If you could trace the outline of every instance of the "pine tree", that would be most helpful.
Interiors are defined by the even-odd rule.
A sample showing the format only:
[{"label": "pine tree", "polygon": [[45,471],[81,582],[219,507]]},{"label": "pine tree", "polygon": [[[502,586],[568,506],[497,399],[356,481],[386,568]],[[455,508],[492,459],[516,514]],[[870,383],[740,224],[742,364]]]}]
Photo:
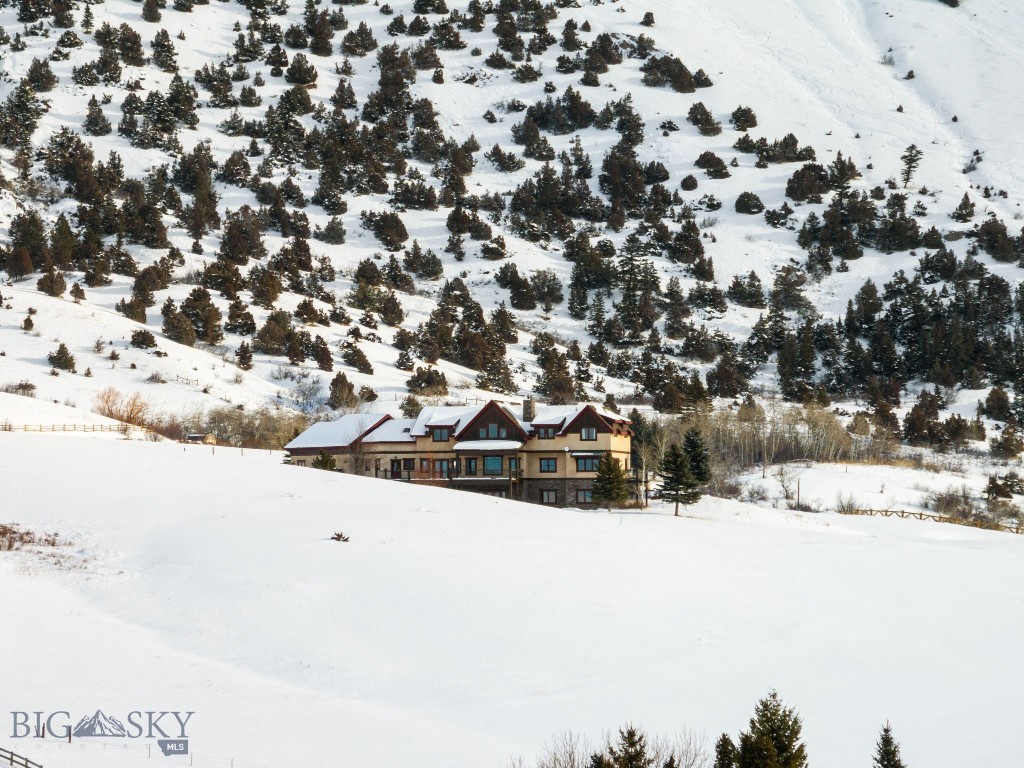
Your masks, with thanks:
[{"label": "pine tree", "polygon": [[343,372],[338,372],[329,385],[328,405],[333,409],[352,408],[357,404],[358,399],[355,393],[354,387],[347,377]]},{"label": "pine tree", "polygon": [[903,164],[903,168],[901,174],[904,189],[908,187],[918,167],[923,156],[923,152],[915,145],[911,144],[901,157]]},{"label": "pine tree", "polygon": [[655,768],[653,758],[647,754],[646,734],[632,726],[627,726],[619,729],[619,742],[617,746],[610,747],[608,757],[603,759],[601,765],[606,765],[610,768]]},{"label": "pine tree", "polygon": [[715,760],[712,768],[736,768],[738,757],[738,751],[734,743],[729,735],[723,733],[715,744]]},{"label": "pine tree", "polygon": [[[152,55],[152,62],[162,70],[166,72],[177,72],[178,68],[176,60],[176,51],[168,33],[165,29],[161,29],[154,37],[151,43]],[[168,93],[169,101],[173,91]]]},{"label": "pine tree", "polygon": [[661,480],[660,487],[663,498],[675,504],[674,515],[678,517],[680,504],[691,504],[697,501],[701,495],[696,490],[697,482],[692,473],[688,456],[677,443],[672,443],[664,455],[660,469]]},{"label": "pine tree", "polygon": [[626,473],[618,459],[612,457],[610,452],[602,455],[599,461],[596,475],[592,485],[592,498],[595,503],[607,506],[610,513],[613,505],[620,504],[628,499],[629,491]]},{"label": "pine tree", "polygon": [[60,343],[57,349],[48,355],[47,359],[49,364],[55,369],[65,370],[74,373],[76,369],[76,362],[74,357],[70,352],[64,343]]},{"label": "pine tree", "polygon": [[87,113],[83,126],[84,134],[96,136],[108,135],[112,130],[111,123],[105,116],[94,94],[90,99],[87,106]]},{"label": "pine tree", "polygon": [[144,0],[142,11],[142,17],[144,21],[154,23],[160,21],[161,17],[160,8],[158,0]]},{"label": "pine tree", "polygon": [[409,394],[400,404],[400,412],[404,418],[416,418],[419,414],[423,407],[421,402],[413,395]]},{"label": "pine tree", "polygon": [[966,223],[974,217],[975,213],[975,205],[970,199],[968,193],[965,192],[959,205],[951,215],[950,218],[960,223]]},{"label": "pine tree", "polygon": [[785,707],[777,693],[773,691],[758,703],[749,724],[750,731],[740,734],[737,768],[807,768],[806,748],[800,740],[802,724],[794,709]]},{"label": "pine tree", "polygon": [[51,269],[42,276],[37,282],[37,290],[54,297],[59,297],[63,295],[66,289],[66,282],[60,272]]},{"label": "pine tree", "polygon": [[900,756],[900,747],[893,737],[890,724],[886,723],[881,732],[876,747],[876,751],[873,761],[873,768],[906,768],[906,767]]},{"label": "pine tree", "polygon": [[332,456],[322,449],[311,464],[312,467],[320,470],[335,471],[337,468],[335,460]]},{"label": "pine tree", "polygon": [[683,450],[687,456],[691,473],[694,479],[698,485],[707,483],[711,480],[710,463],[710,454],[706,443],[699,430],[695,427],[687,430],[684,437]]},{"label": "pine tree", "polygon": [[236,352],[236,361],[239,368],[246,371],[251,370],[253,366],[253,357],[250,345],[246,342],[243,341],[239,346]]}]

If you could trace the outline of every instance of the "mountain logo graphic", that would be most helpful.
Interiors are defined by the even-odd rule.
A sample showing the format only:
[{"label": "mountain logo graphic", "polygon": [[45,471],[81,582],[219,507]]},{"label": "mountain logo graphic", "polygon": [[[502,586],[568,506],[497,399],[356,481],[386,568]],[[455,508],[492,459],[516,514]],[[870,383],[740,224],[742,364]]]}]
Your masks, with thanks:
[{"label": "mountain logo graphic", "polygon": [[126,731],[121,722],[115,718],[106,716],[101,710],[97,710],[94,715],[83,717],[74,728],[73,737],[126,737]]}]

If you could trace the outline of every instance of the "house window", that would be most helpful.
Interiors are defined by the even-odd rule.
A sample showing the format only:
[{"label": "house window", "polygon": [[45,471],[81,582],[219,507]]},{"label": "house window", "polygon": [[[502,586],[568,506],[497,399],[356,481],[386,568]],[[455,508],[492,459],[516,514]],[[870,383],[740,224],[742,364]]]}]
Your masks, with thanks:
[{"label": "house window", "polygon": [[487,437],[490,439],[496,439],[498,436],[498,425],[495,423],[490,423],[487,428]]},{"label": "house window", "polygon": [[509,468],[511,472],[517,472],[519,469],[519,459],[515,457],[509,457]]},{"label": "house window", "polygon": [[540,492],[541,496],[541,503],[550,505],[557,504],[557,491],[553,490],[543,490]]},{"label": "house window", "polygon": [[501,456],[487,456],[483,458],[484,475],[495,476],[503,474],[503,460]]},{"label": "house window", "polygon": [[593,441],[597,439],[597,431],[595,427],[585,427],[581,429],[580,435],[580,439],[586,441]]},{"label": "house window", "polygon": [[449,428],[433,428],[433,442],[449,442]]},{"label": "house window", "polygon": [[420,459],[420,472],[429,473],[430,469],[430,461],[427,459]]},{"label": "house window", "polygon": [[449,476],[450,461],[446,459],[442,460],[435,460],[433,465],[434,475],[435,477],[446,478]]},{"label": "house window", "polygon": [[304,460],[296,460],[294,465],[301,467],[305,467],[306,465],[306,461]]},{"label": "house window", "polygon": [[555,427],[542,427],[537,429],[537,435],[538,439],[554,439],[555,435]]},{"label": "house window", "polygon": [[475,476],[477,473],[477,458],[466,458],[464,461],[464,474],[467,476]]},{"label": "house window", "polygon": [[576,491],[576,503],[582,503],[589,504],[593,503],[592,490],[586,489],[581,489]]},{"label": "house window", "polygon": [[415,459],[407,458],[402,460],[402,467],[403,471],[413,471],[415,467]]},{"label": "house window", "polygon": [[599,458],[595,457],[580,457],[576,459],[576,472],[596,472],[598,468]]},{"label": "house window", "polygon": [[545,473],[552,473],[557,472],[557,459],[553,458],[542,458],[539,460],[540,472]]}]

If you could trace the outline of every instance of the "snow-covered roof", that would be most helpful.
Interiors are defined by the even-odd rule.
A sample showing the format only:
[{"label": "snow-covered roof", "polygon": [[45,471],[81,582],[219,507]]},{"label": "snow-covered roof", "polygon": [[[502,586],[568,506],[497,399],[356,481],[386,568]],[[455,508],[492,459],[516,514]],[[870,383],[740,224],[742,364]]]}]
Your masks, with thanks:
[{"label": "snow-covered roof", "polygon": [[600,406],[590,403],[582,403],[574,405],[557,406],[549,405],[538,405],[536,415],[531,424],[535,426],[558,426],[569,423],[581,412],[589,407],[600,416],[610,421],[630,421],[624,417]]},{"label": "snow-covered roof", "polygon": [[415,419],[390,419],[382,424],[365,438],[363,443],[411,442],[415,442],[415,437],[410,433],[415,423]]},{"label": "snow-covered roof", "polygon": [[391,419],[389,415],[360,413],[358,414],[347,414],[336,420],[315,423],[285,446],[285,450],[336,447],[346,447],[380,422]]},{"label": "snow-covered roof", "polygon": [[492,451],[501,451],[518,450],[523,446],[523,442],[512,440],[471,440],[456,443],[453,447],[453,451],[479,451],[483,452]]},{"label": "snow-covered roof", "polygon": [[421,410],[412,429],[412,435],[426,435],[434,427],[446,426],[451,427],[458,431],[478,415],[485,405],[476,406],[427,406]]}]

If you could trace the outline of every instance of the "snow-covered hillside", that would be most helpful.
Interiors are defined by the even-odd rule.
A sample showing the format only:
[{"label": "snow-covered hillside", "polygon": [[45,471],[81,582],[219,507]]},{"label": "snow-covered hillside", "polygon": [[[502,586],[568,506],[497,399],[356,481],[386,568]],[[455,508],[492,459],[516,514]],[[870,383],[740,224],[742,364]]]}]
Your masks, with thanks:
[{"label": "snow-covered hillside", "polygon": [[[755,109],[759,125],[750,134],[771,141],[792,132],[826,166],[842,151],[864,174],[854,186],[868,191],[900,176],[902,152],[915,143],[924,153],[906,201],[928,209],[917,218],[921,228],[951,229],[950,214],[967,191],[977,205],[976,223],[992,212],[1016,230],[1022,179],[1017,131],[1023,108],[1004,78],[1022,64],[1014,30],[1022,23],[1020,5],[1006,0],[949,7],[939,2],[892,3],[858,0],[833,6],[812,0],[783,0],[773,3],[651,0],[560,7],[549,25],[556,38],[567,20],[589,28],[577,33],[585,46],[606,32],[625,42],[646,34],[658,53],[679,56],[692,70],[705,69],[715,85],[688,94],[642,84],[639,58],[611,67],[596,87],[580,86],[580,74],[556,71],[559,43],[531,58],[543,75],[535,82],[516,82],[509,72],[483,64],[496,45],[493,14],[480,32],[461,29],[466,48],[440,51],[444,83],[432,82],[428,68],[408,88],[413,99],[430,98],[441,133],[459,143],[476,138],[475,168],[465,179],[468,195],[508,194],[541,169],[542,161],[528,159],[523,170],[500,173],[482,154],[496,143],[521,154],[510,133],[523,114],[500,109],[517,98],[527,106],[543,98],[549,81],[557,98],[571,85],[598,109],[629,94],[646,131],[636,153],[642,162],[662,162],[669,175],[664,188],[681,196],[672,211],[694,204],[706,254],[714,261],[715,285],[726,290],[733,276],[755,271],[769,289],[776,269],[806,260],[793,231],[818,204],[797,205],[789,227],[771,228],[760,218],[732,211],[740,192],[755,192],[770,210],[784,205],[786,182],[799,163],[754,168],[754,156],[732,149],[739,134],[728,125],[728,114],[740,104]],[[248,335],[228,332],[221,343],[188,348],[162,337],[159,308],[168,297],[180,303],[194,287],[198,271],[214,262],[223,229],[212,228],[198,239],[203,254],[190,253],[193,239],[170,207],[159,217],[184,259],[167,288],[157,290],[144,318],[167,356],[126,348],[132,332],[143,327],[113,310],[131,295],[132,277],[114,274],[110,286],[87,288],[82,304],[42,295],[32,288],[40,273],[0,289],[9,308],[0,311],[0,385],[29,379],[41,396],[88,409],[104,387],[137,392],[166,413],[230,405],[310,408],[322,401],[331,376],[309,360],[302,364],[319,387],[299,386],[283,355],[256,354],[252,371],[235,368],[235,352]],[[99,162],[119,152],[127,178],[143,178],[152,167],[180,159],[182,154],[133,145],[117,132],[126,83],[139,80],[139,98],[168,89],[173,75],[153,65],[125,65],[119,82],[75,85],[71,73],[95,60],[101,47],[82,29],[84,6],[71,11],[82,46],[65,48],[49,63],[59,82],[38,96],[50,103],[30,141],[41,158],[52,134],[67,126],[80,133],[90,98],[96,96],[113,132],[84,137]],[[234,42],[251,17],[244,6],[228,3],[196,4],[188,14],[167,5],[157,21],[143,21],[138,3],[111,0],[89,6],[94,30],[125,23],[140,34],[145,56],[157,32],[167,29],[185,83],[203,66],[238,61]],[[343,10],[348,29],[335,32],[330,57],[283,46],[291,60],[303,52],[319,75],[308,91],[312,105],[332,113],[331,99],[340,80],[351,82],[359,109],[341,110],[354,120],[378,82],[376,54],[349,57],[352,76],[339,75],[341,40],[365,21],[380,44],[414,45],[427,38],[387,33],[386,28],[399,14],[412,22],[412,1],[390,2],[391,16],[379,5],[311,6],[315,12]],[[480,258],[481,243],[466,237],[464,262],[447,253],[449,204],[434,210],[400,212],[410,238],[439,256],[445,280],[461,277],[485,312],[510,298],[494,281],[500,263]],[[381,407],[393,410],[406,393],[407,372],[396,368],[395,328],[362,328],[361,347],[374,371],[362,374],[341,360],[341,347],[353,325],[325,326],[297,324],[328,343],[336,372],[379,393]],[[335,278],[321,269],[323,293],[346,303],[358,262],[388,252],[360,222],[360,212],[390,210],[389,194],[345,194],[347,242],[334,245],[310,238],[311,255],[334,266]],[[887,254],[869,248],[862,258],[806,287],[806,296],[823,321],[836,319],[868,278],[881,288],[901,268],[911,275],[918,260],[906,252]],[[506,348],[515,392],[536,391],[540,369],[528,346],[534,333],[544,331],[586,347],[594,338],[563,304],[515,312],[524,333]],[[76,202],[48,180],[41,161],[33,166],[34,187],[19,178],[20,155],[10,146],[2,152],[7,179],[0,222],[35,207],[49,226],[63,212],[77,231]],[[209,140],[212,160],[222,167],[234,151],[249,152],[250,138],[218,129],[233,110],[210,106],[211,93],[199,86],[195,130],[182,126],[176,135],[184,153]],[[572,268],[558,239],[527,240],[511,231],[507,216],[493,226],[521,274],[552,269],[568,294]],[[0,16],[10,36],[20,31],[23,51],[7,44],[3,96],[54,50],[62,31],[43,22],[44,34],[28,34],[9,7]],[[234,83],[234,96],[261,77],[260,105],[237,108],[243,120],[261,120],[291,87],[260,58],[245,63],[249,79]],[[697,308],[692,321],[740,344],[764,310],[730,303],[724,313]],[[620,139],[617,131],[590,128],[562,135],[545,134],[555,152],[569,151],[578,136],[595,169],[588,188],[597,193],[602,157]],[[594,381],[579,380],[584,395],[601,400],[595,381],[621,400],[649,384],[638,370],[613,372],[597,363],[583,365]],[[295,160],[268,164],[259,180],[281,186],[288,177],[308,201],[317,189],[322,168]],[[434,311],[441,281],[416,278],[416,295],[399,292],[406,330],[414,330]],[[479,371],[441,357],[436,366],[446,374],[452,400],[492,395],[475,387]],[[251,189],[216,180],[219,216],[261,203]],[[684,293],[701,284],[683,264],[652,254],[660,283],[678,277]],[[60,339],[78,359],[78,372],[50,379],[46,358]],[[728,179],[708,180],[693,162],[705,150],[737,163]],[[685,115],[700,100],[725,127],[719,136],[701,136]],[[671,342],[655,350],[689,372],[711,367]],[[1019,267],[980,254],[978,259],[1013,288],[1020,283]],[[595,222],[592,239],[608,238],[619,250],[639,222],[631,219],[620,232]],[[321,206],[287,203],[286,210],[306,214],[311,229],[326,226],[330,218]],[[168,252],[129,242],[124,247],[143,268]],[[303,9],[296,5],[266,17],[282,29],[303,22]],[[410,156],[407,163],[436,190],[445,186],[430,163]],[[293,242],[272,225],[263,236],[270,255]],[[328,130],[323,113],[297,116],[306,133]],[[776,389],[774,367],[769,363],[752,384]],[[258,328],[270,315],[242,288]],[[275,305],[291,313],[303,296],[286,291]],[[710,193],[724,204],[719,211],[700,211],[700,199]],[[700,178],[697,191],[680,190],[680,180],[692,173]],[[122,360],[109,362],[109,344],[94,353],[97,340],[110,341]],[[258,140],[264,155],[249,157],[252,173],[267,157],[266,141]],[[213,300],[226,318],[229,301],[213,289]],[[983,160],[970,174],[961,172],[977,150]],[[947,244],[962,260],[971,240]],[[36,309],[31,333],[21,329],[29,307]],[[81,268],[67,268],[68,285],[82,279]],[[646,11],[654,12],[654,26],[639,24]],[[663,121],[673,121],[681,130],[660,131]],[[425,14],[432,25],[444,17]]]},{"label": "snow-covered hillside", "polygon": [[[879,726],[891,720],[909,766],[1015,765],[1024,668],[1018,651],[1024,641],[1020,598],[1024,537],[933,523],[792,513],[707,498],[677,519],[668,506],[615,514],[553,509],[284,466],[280,454],[108,440],[83,441],[69,437],[7,434],[0,436],[5,521],[62,536],[62,568],[24,552],[0,554],[2,710],[69,710],[75,718],[140,710],[195,711],[188,732],[196,766],[339,765],[504,766],[514,754],[532,759],[551,735],[569,728],[595,739],[628,721],[663,734],[685,727],[714,737],[743,727],[756,700],[774,687],[801,712],[811,763],[853,768],[868,763]],[[0,742],[52,768],[132,767],[146,758],[145,740],[82,738],[72,743],[11,741],[4,732]],[[338,530],[351,538],[346,544],[330,540]]]}]

